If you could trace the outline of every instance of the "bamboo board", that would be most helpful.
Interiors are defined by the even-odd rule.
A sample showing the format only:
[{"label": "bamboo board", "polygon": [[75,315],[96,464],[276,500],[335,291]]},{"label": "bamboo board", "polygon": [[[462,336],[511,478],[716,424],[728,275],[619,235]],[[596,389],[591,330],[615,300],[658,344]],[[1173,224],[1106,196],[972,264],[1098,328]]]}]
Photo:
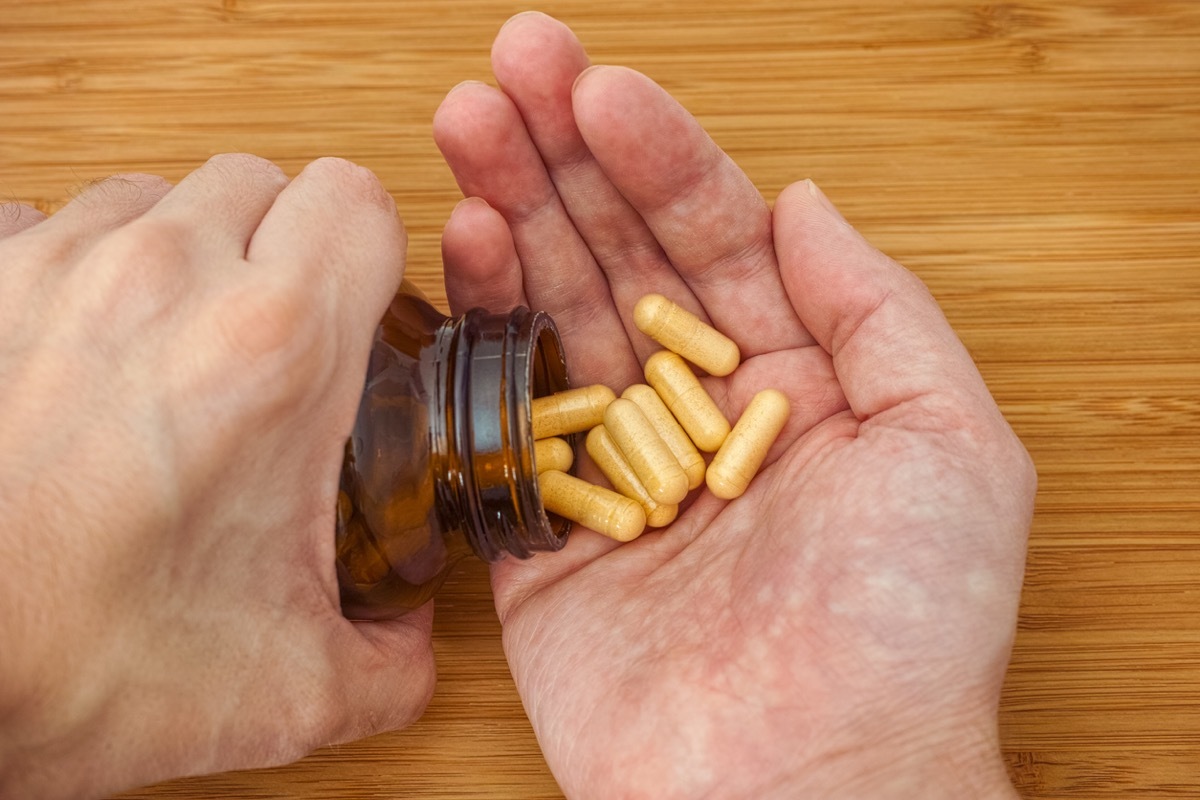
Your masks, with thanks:
[{"label": "bamboo board", "polygon": [[[770,198],[794,179],[813,177],[872,240],[921,275],[938,297],[1037,463],[1041,482],[1018,639],[1002,706],[1003,744],[1015,780],[1025,798],[1200,797],[1200,3],[1117,0],[987,3],[942,0],[571,2],[541,5],[576,28],[596,61],[630,65],[653,76],[692,110]],[[395,197],[410,233],[410,277],[442,303],[438,240],[442,224],[459,195],[430,138],[430,118],[445,91],[465,78],[486,78],[490,38],[518,5],[499,1],[299,0],[0,2],[0,195],[54,210],[83,182],[120,171],[150,171],[177,180],[213,153],[243,149],[273,159],[293,174],[314,157],[340,154],[375,170]],[[318,753],[288,768],[178,781],[131,794],[127,798],[287,797],[558,798],[507,673],[482,565],[465,564],[438,600],[435,640],[441,684],[427,715],[413,729]]]}]

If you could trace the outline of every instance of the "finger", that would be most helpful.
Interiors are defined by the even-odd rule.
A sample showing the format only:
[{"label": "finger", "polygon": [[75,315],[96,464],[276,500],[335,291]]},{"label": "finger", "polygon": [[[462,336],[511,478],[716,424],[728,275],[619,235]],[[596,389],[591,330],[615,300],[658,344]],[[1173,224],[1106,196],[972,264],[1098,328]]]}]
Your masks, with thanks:
[{"label": "finger", "polygon": [[240,259],[246,255],[247,245],[262,220],[288,182],[286,175],[273,162],[248,154],[234,153],[215,156],[185,178],[144,216],[145,220],[176,227],[185,232],[200,261],[234,257]]},{"label": "finger", "polygon": [[833,360],[834,369],[851,409],[861,421],[912,403],[934,412],[939,421],[945,413],[974,413],[996,407],[973,362],[921,280],[876,249],[844,221],[814,183],[807,181],[786,187],[775,204],[774,229],[786,290],[801,319]]},{"label": "finger", "polygon": [[372,172],[342,159],[324,158],[310,163],[279,195],[252,236],[245,255],[249,261],[270,264],[275,277],[300,285],[321,287],[335,310],[339,326],[332,333],[345,329],[354,352],[352,358],[365,357],[372,334],[403,278],[407,237],[391,197]]},{"label": "finger", "polygon": [[528,305],[522,285],[522,271],[508,224],[501,215],[480,198],[468,198],[459,203],[453,211],[443,232],[442,251],[446,288],[451,311],[459,315],[477,306],[499,314],[519,305]]},{"label": "finger", "polygon": [[449,92],[434,118],[434,137],[465,195],[481,197],[507,220],[523,268],[524,293],[532,306],[550,312],[558,325],[572,365],[572,380],[582,383],[602,381],[617,389],[637,380],[640,373],[624,324],[612,301],[607,281],[566,213],[516,107],[503,93],[479,83],[466,83]]},{"label": "finger", "polygon": [[575,118],[585,141],[611,181],[641,215],[716,327],[738,342],[744,356],[810,344],[812,340],[785,299],[773,247],[770,210],[749,179],[708,136],[692,116],[651,80],[631,70],[615,67],[592,67],[578,78],[572,95]]},{"label": "finger", "polygon": [[341,631],[341,642],[336,645],[336,671],[344,692],[342,700],[342,724],[332,733],[333,743],[356,740],[381,732],[401,729],[415,721],[426,708],[435,688],[436,674],[431,639],[433,604],[426,605],[396,620],[348,623]]},{"label": "finger", "polygon": [[14,202],[0,203],[0,241],[24,231],[45,220],[47,215],[30,206]]},{"label": "finger", "polygon": [[[571,95],[575,80],[590,64],[582,44],[566,25],[540,12],[522,12],[508,21],[497,36],[491,58],[494,72],[502,89],[516,106],[569,216],[607,278],[617,309],[630,310],[641,296],[655,291],[698,309],[690,290],[666,256],[643,219],[605,175],[576,127]],[[643,359],[659,347],[640,335],[632,338]]]}]

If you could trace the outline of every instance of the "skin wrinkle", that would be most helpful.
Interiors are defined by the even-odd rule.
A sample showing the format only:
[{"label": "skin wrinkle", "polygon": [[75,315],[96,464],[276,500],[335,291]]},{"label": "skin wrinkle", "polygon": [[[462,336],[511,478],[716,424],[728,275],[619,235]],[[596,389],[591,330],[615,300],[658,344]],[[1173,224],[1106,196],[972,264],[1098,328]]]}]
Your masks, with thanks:
[{"label": "skin wrinkle", "polygon": [[[605,311],[606,305],[601,299],[593,302],[578,302],[555,309],[554,314],[555,321],[560,330],[564,332],[564,338],[569,339],[578,337],[571,332],[591,329],[606,319]],[[611,342],[604,342],[603,345],[607,350],[621,345]],[[626,387],[613,385],[609,387],[618,393]],[[544,289],[539,292],[551,297],[556,294],[552,291],[547,293]],[[627,339],[625,343],[632,352],[633,346]],[[570,293],[564,292],[561,296],[566,296]],[[525,292],[530,293],[528,287]]]},{"label": "skin wrinkle", "polygon": [[[873,303],[870,308],[863,309],[856,319],[843,319],[841,323],[836,329],[827,349],[834,364],[835,371],[837,362],[844,351],[851,344],[867,322],[881,311],[885,304],[893,295],[893,290],[887,288]],[[849,329],[845,329],[848,323]]]},{"label": "skin wrinkle", "polygon": [[[577,226],[585,226],[591,234],[583,238],[594,260],[606,276],[611,287],[634,281],[650,286],[642,276],[655,274],[663,267],[674,268],[660,243],[652,236],[639,215],[632,226],[622,224],[625,211],[633,215],[638,215],[614,186],[608,184],[600,189],[608,198],[609,205],[615,202],[625,207],[605,215],[598,214],[594,210],[582,208],[579,203],[563,204],[568,216]],[[601,171],[600,180],[607,180]]]},{"label": "skin wrinkle", "polygon": [[[578,601],[567,593],[556,592],[554,601],[529,620],[523,620],[515,642],[509,628],[505,628],[503,639],[506,653],[524,650],[537,651],[536,640],[543,637],[557,643],[552,647],[541,651],[538,662],[541,666],[518,678],[521,685],[521,695],[526,705],[530,719],[535,721],[541,717],[535,700],[543,694],[537,690],[538,685],[553,683],[554,675],[561,670],[591,669],[591,664],[573,665],[569,660],[564,664],[558,655],[559,650],[566,645],[566,641],[559,633],[553,619],[554,613],[564,606]],[[578,738],[571,736],[559,736],[552,730],[544,733],[539,730],[539,740],[544,746],[560,746],[565,740],[568,759],[580,742]],[[582,710],[584,731],[605,704],[607,697],[598,694],[595,699]],[[579,698],[572,698],[571,703],[576,703]]]},{"label": "skin wrinkle", "polygon": [[[576,153],[578,164],[551,162],[548,172],[556,188],[561,192],[564,183],[590,183],[595,186],[590,193],[604,195],[598,200],[592,197],[589,204],[572,203],[560,195],[560,202],[569,219],[581,230],[585,228],[593,233],[583,237],[592,258],[607,277],[611,288],[664,266],[673,267],[661,245],[653,238],[640,216],[614,186],[607,182],[607,177],[588,149]],[[604,216],[596,211],[606,206],[618,206]],[[638,231],[621,223],[632,222]],[[574,172],[591,174],[573,176]],[[626,320],[627,330],[634,330]],[[575,181],[563,180],[574,177]]]},{"label": "skin wrinkle", "polygon": [[[501,212],[513,230],[518,231],[523,228],[535,226],[548,217],[555,217],[558,212],[566,213],[551,183],[542,195],[517,204],[509,203],[503,204]],[[539,254],[526,253],[521,262],[527,264],[529,269],[536,269],[537,258],[531,257]],[[521,237],[518,233],[514,238],[520,255],[521,252]]]},{"label": "skin wrinkle", "polygon": [[[588,238],[588,247],[593,257],[608,278],[610,285],[631,281],[646,284],[645,280],[637,280],[647,274],[653,275],[658,267],[673,267],[661,245],[651,237],[646,238],[630,235],[615,235],[597,242],[595,237]],[[587,222],[596,227],[603,227],[606,221],[589,218]]]},{"label": "skin wrinkle", "polygon": [[543,152],[544,161],[553,184],[557,187],[564,181],[557,180],[556,175],[565,178],[590,178],[598,175],[603,177],[603,172],[590,150],[585,145],[580,136],[577,146],[565,147],[561,152],[552,154],[548,156]]},{"label": "skin wrinkle", "polygon": [[721,251],[717,257],[701,267],[694,265],[687,269],[689,283],[708,289],[719,289],[726,286],[735,286],[766,275],[774,275],[782,293],[782,282],[777,280],[778,269],[775,259],[774,249],[769,237],[770,223],[768,214],[767,224],[754,236],[739,244],[735,248]]}]

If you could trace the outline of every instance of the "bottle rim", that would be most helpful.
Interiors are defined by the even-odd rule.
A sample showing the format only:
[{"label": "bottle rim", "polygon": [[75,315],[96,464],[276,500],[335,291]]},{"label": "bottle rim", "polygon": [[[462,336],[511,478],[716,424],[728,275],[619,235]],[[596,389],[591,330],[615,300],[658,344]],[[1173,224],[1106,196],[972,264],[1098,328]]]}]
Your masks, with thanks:
[{"label": "bottle rim", "polygon": [[532,399],[570,388],[562,340],[550,314],[520,306],[505,314],[491,314],[482,309],[473,309],[462,316],[459,345],[464,349],[455,359],[455,408],[467,411],[455,417],[456,439],[459,445],[462,474],[468,520],[465,533],[472,548],[481,559],[492,563],[507,554],[526,559],[536,552],[560,550],[565,544],[572,523],[543,511],[534,460]]}]

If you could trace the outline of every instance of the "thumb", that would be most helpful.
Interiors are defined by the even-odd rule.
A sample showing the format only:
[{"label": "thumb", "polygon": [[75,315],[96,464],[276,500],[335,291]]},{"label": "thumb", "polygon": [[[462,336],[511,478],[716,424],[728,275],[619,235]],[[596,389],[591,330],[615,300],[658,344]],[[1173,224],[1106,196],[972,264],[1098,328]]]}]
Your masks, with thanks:
[{"label": "thumb", "polygon": [[852,411],[864,421],[892,408],[920,406],[940,412],[950,408],[999,415],[980,374],[926,287],[916,276],[874,248],[842,218],[823,193],[809,180],[786,187],[775,203],[773,219],[775,243],[785,288],[804,325],[832,357],[835,372]]},{"label": "thumb", "polygon": [[381,732],[401,729],[414,722],[422,714],[433,694],[436,676],[431,639],[433,603],[428,604],[398,619],[351,623],[342,628],[343,636],[337,650],[335,665],[343,687],[341,723],[332,734],[333,743],[355,740]]}]

